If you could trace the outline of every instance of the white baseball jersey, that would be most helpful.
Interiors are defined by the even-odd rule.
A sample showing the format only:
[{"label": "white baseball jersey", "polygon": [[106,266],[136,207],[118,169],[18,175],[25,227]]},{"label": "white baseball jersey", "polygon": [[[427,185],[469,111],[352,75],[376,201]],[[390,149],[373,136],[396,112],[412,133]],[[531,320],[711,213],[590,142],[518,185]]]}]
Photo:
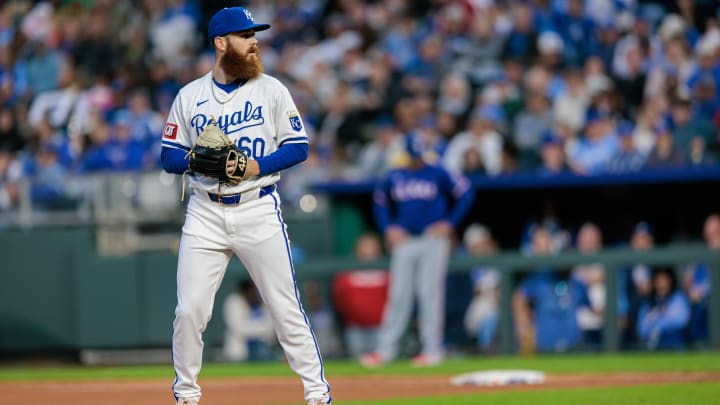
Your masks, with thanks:
[{"label": "white baseball jersey", "polygon": [[[257,159],[274,152],[282,145],[288,143],[308,143],[308,138],[296,107],[288,90],[283,84],[273,77],[263,74],[246,82],[228,94],[213,83],[212,71],[204,76],[188,84],[181,89],[173,102],[163,134],[162,146],[188,151],[213,116],[218,125],[231,140],[252,159]],[[226,184],[220,185],[218,179],[196,174],[190,176],[189,186],[194,190],[222,194],[230,194],[241,193],[276,183],[280,177],[280,173],[271,173],[242,181],[238,185]]]}]

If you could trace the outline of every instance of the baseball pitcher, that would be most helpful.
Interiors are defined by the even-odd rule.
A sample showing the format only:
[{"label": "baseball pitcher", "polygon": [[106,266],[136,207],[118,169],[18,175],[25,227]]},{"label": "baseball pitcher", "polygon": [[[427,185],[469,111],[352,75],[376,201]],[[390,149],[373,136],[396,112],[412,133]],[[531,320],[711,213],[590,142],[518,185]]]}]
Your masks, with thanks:
[{"label": "baseball pitcher", "polygon": [[316,340],[299,298],[288,237],[280,208],[281,202],[275,187],[280,171],[304,161],[308,154],[308,139],[300,116],[287,88],[276,79],[263,73],[255,33],[270,28],[268,24],[255,23],[249,11],[241,6],[221,9],[210,19],[208,33],[215,50],[216,61],[211,72],[183,87],[174,100],[162,137],[162,166],[167,172],[186,175],[191,193],[181,237],[177,270],[177,303],[173,328],[172,351],[176,378],[172,388],[177,404],[198,405],[201,393],[197,378],[201,368],[203,345],[202,335],[212,313],[215,296],[232,255],[236,255],[248,270],[274,320],[276,334],[291,367],[301,378],[306,402],[313,405],[331,403],[330,388],[325,378],[323,364]]}]

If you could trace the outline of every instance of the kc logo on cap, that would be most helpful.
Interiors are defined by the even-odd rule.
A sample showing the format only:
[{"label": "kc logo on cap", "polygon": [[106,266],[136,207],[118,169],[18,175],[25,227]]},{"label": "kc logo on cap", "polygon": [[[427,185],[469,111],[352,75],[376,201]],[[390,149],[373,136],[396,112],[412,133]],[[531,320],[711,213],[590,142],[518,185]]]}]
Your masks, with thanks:
[{"label": "kc logo on cap", "polygon": [[208,36],[211,41],[218,36],[223,36],[233,32],[250,31],[262,31],[270,28],[270,24],[259,24],[255,23],[249,10],[243,7],[230,7],[219,10],[211,19],[208,28]]}]

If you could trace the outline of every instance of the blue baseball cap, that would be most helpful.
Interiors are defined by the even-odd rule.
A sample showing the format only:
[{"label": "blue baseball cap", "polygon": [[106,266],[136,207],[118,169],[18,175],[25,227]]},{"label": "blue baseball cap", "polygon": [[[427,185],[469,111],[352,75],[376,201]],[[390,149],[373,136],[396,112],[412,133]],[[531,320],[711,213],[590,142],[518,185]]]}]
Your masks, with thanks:
[{"label": "blue baseball cap", "polygon": [[591,108],[586,111],[585,120],[585,126],[589,125],[602,120],[610,118],[610,114],[608,112],[594,108]]},{"label": "blue baseball cap", "polygon": [[218,36],[223,36],[233,32],[248,31],[262,31],[270,28],[270,24],[261,24],[255,23],[249,10],[243,7],[226,7],[214,14],[210,20],[208,30],[208,36],[211,41]]},{"label": "blue baseball cap", "polygon": [[498,106],[494,105],[484,105],[478,107],[473,111],[472,116],[475,119],[480,119],[496,124],[504,119],[504,114],[502,108]]},{"label": "blue baseball cap", "polygon": [[641,221],[636,224],[633,230],[633,233],[644,233],[648,235],[653,236],[653,230],[651,226],[646,222],[645,221]]},{"label": "blue baseball cap", "polygon": [[563,139],[555,133],[551,131],[548,131],[542,135],[541,141],[541,145],[543,146],[550,145],[562,145],[563,143]]}]

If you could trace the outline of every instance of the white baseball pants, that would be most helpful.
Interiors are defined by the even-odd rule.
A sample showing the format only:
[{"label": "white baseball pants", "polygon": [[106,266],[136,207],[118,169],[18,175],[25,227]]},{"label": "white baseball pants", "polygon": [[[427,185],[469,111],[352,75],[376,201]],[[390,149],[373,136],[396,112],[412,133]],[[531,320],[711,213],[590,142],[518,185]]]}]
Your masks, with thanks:
[{"label": "white baseball pants", "polygon": [[274,320],[275,330],[290,366],[300,377],[304,386],[305,399],[328,398],[330,388],[325,378],[323,363],[314,334],[300,302],[285,224],[282,219],[279,197],[275,191],[258,198],[258,194],[243,195],[240,204],[224,205],[210,200],[207,195],[198,191],[190,198],[180,243],[177,273],[177,302],[173,327],[172,352],[176,378],[172,388],[176,398],[200,397],[201,391],[197,381],[202,362],[203,344],[202,335],[211,316],[216,293],[233,254],[237,255],[251,276]]}]

